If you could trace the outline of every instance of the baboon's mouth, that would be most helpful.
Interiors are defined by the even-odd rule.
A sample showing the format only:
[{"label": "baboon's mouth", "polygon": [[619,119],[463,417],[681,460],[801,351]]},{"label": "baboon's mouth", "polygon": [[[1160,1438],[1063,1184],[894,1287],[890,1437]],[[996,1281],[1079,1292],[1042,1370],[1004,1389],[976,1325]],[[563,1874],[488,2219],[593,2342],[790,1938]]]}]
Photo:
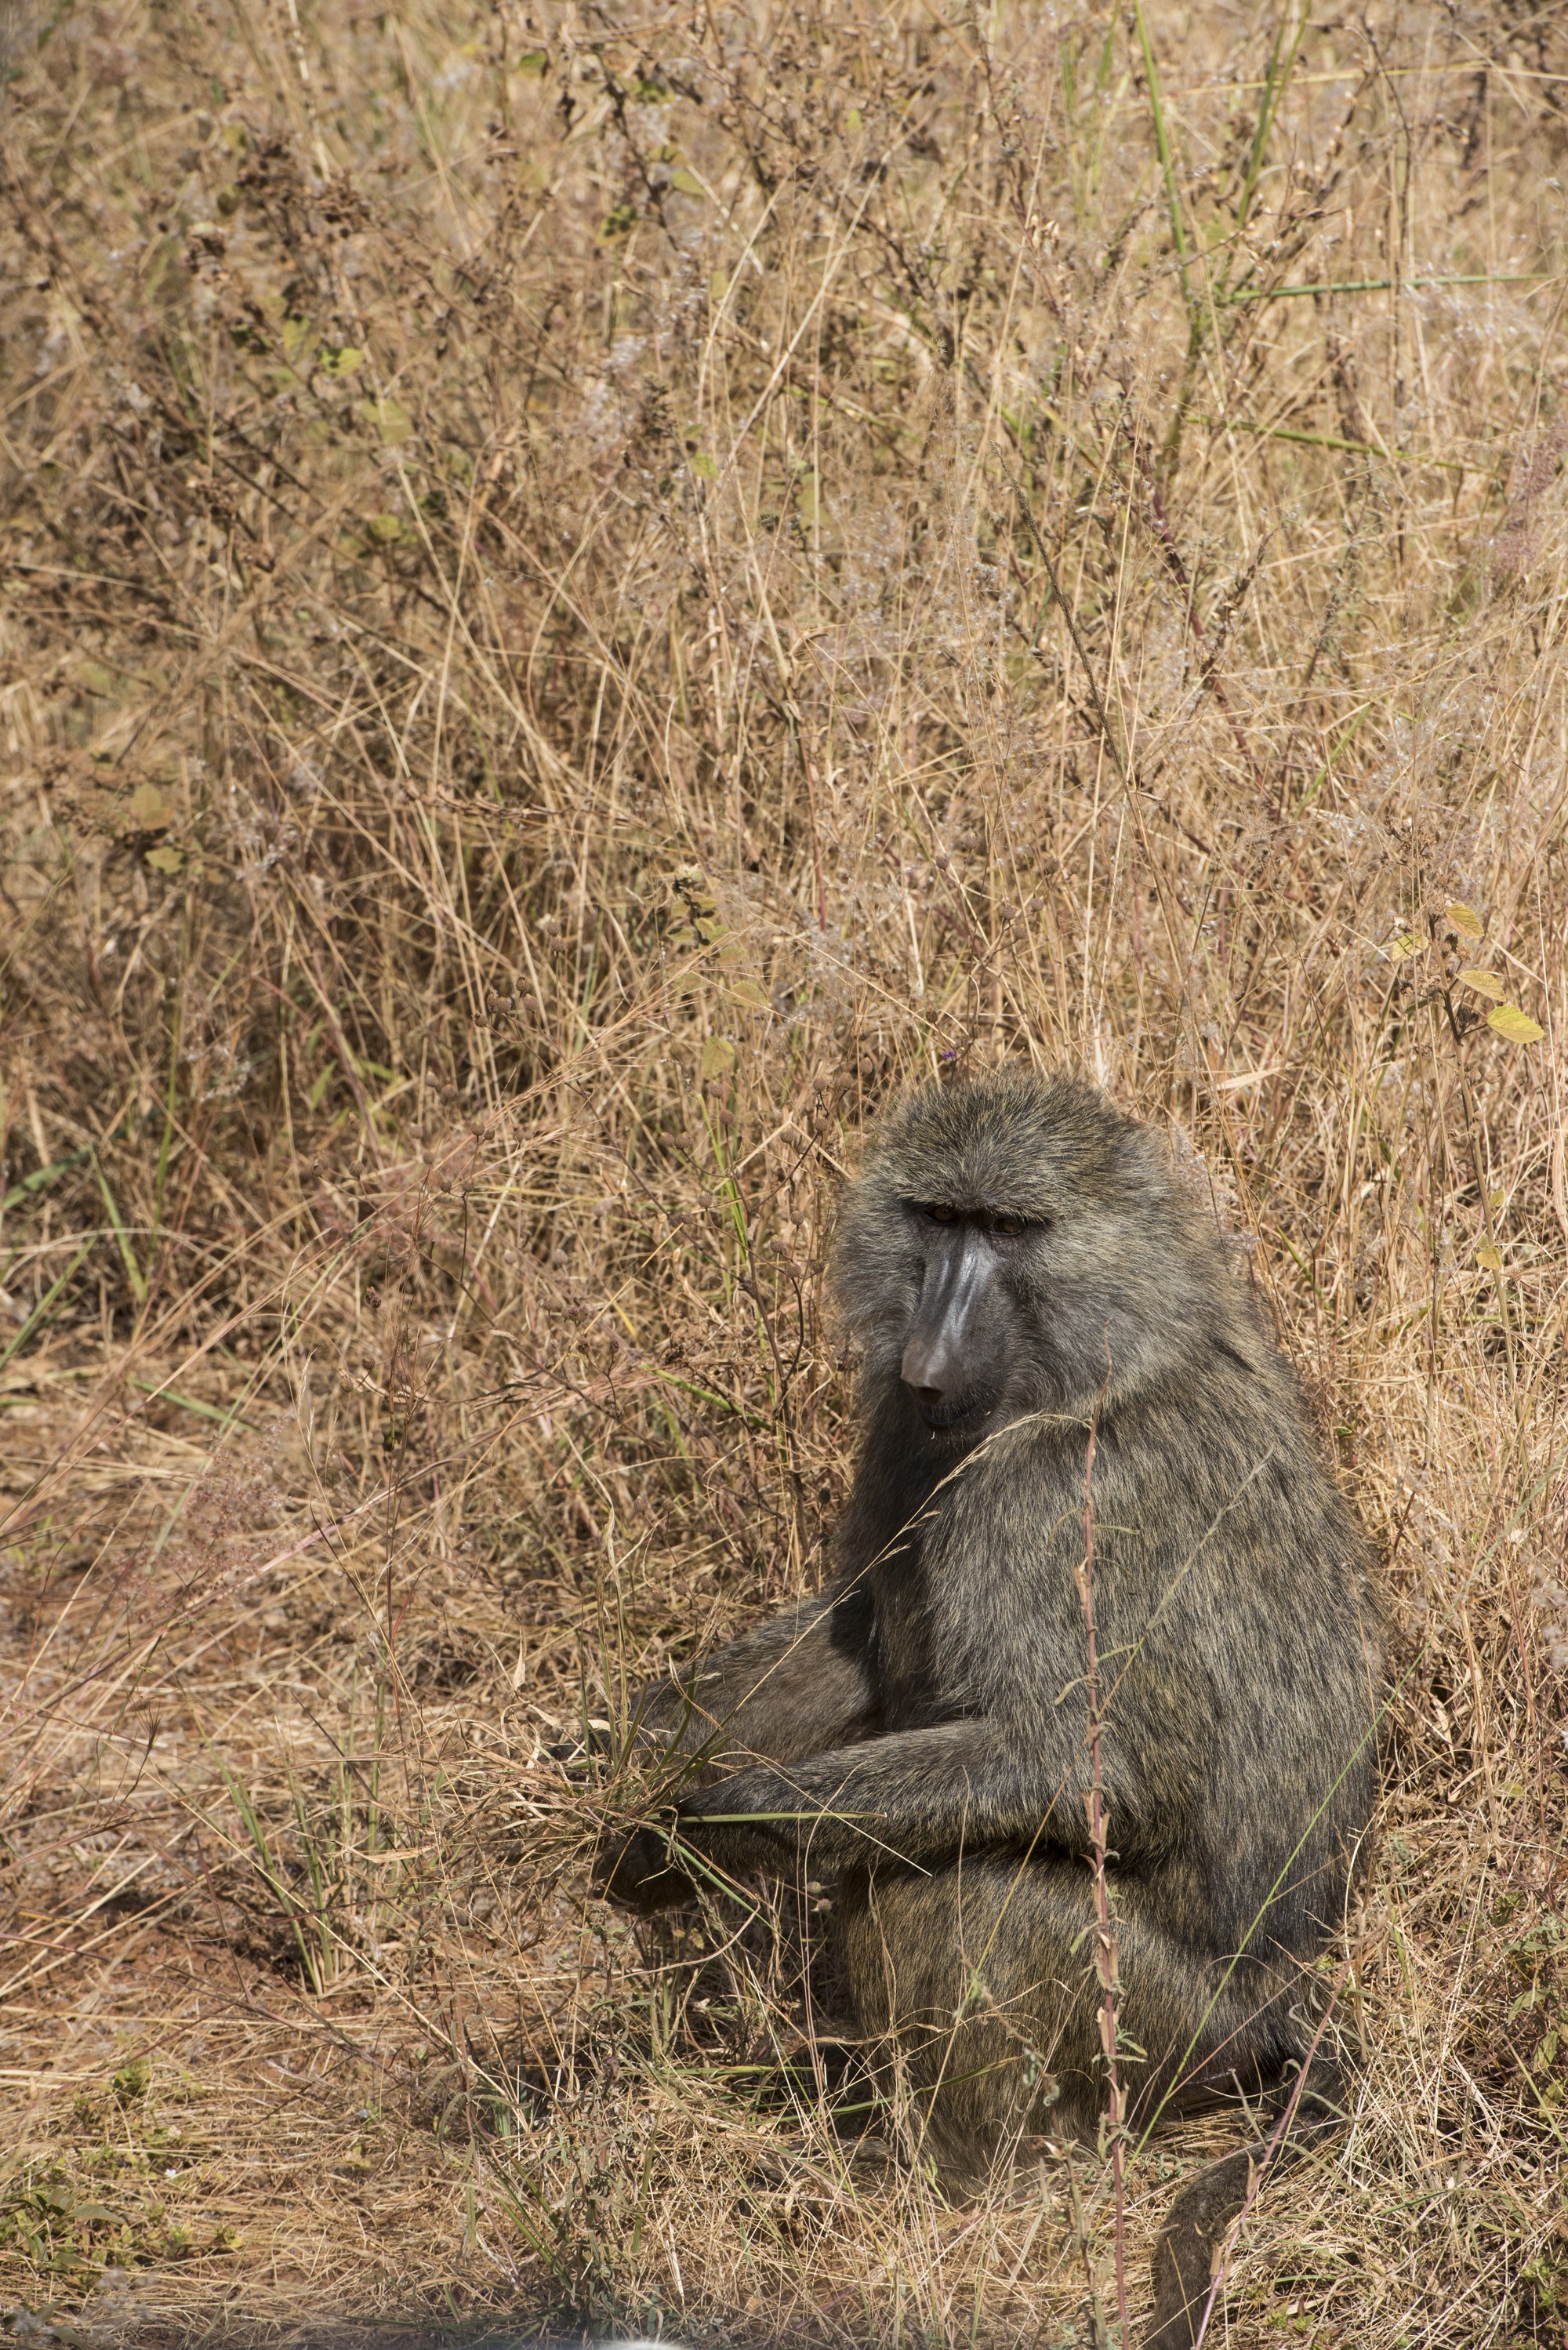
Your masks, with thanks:
[{"label": "baboon's mouth", "polygon": [[938,1406],[919,1405],[920,1415],[927,1427],[934,1431],[945,1431],[983,1418],[991,1409],[994,1399],[990,1394],[969,1396],[953,1403]]}]

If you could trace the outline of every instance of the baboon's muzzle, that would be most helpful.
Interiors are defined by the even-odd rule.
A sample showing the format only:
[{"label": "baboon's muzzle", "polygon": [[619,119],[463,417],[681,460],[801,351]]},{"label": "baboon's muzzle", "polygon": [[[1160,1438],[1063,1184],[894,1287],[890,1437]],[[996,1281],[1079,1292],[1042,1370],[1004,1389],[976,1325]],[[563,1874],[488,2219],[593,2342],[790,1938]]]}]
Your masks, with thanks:
[{"label": "baboon's muzzle", "polygon": [[1007,1379],[1015,1312],[1002,1274],[997,1253],[985,1232],[971,1223],[933,1232],[928,1243],[922,1287],[902,1355],[900,1373],[928,1427],[940,1431],[978,1419],[994,1406]]}]

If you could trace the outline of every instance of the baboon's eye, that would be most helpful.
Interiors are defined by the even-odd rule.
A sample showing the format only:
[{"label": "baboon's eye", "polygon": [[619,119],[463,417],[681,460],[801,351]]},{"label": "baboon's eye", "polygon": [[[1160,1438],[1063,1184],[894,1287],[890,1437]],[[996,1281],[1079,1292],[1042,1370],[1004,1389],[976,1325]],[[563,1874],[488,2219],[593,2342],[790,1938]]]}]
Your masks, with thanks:
[{"label": "baboon's eye", "polygon": [[940,1224],[950,1224],[958,1220],[958,1211],[950,1203],[926,1203],[922,1211],[929,1220]]},{"label": "baboon's eye", "polygon": [[1022,1216],[1006,1213],[998,1213],[992,1219],[992,1229],[997,1234],[1009,1237],[1020,1235],[1026,1228],[1025,1221]]}]

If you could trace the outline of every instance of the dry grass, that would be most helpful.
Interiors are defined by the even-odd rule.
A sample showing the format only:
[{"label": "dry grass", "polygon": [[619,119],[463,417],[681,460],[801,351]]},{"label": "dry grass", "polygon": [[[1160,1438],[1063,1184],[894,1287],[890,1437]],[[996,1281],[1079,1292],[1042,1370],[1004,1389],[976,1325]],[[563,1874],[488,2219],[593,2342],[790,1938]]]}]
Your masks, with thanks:
[{"label": "dry grass", "polygon": [[[801,2035],[801,1918],[772,1908],[649,1945],[586,1896],[590,1845],[637,1789],[570,1781],[545,1751],[570,1723],[814,1576],[846,1482],[849,1388],[822,1305],[834,1194],[876,1107],[909,1072],[1009,1055],[1083,1066],[1189,1149],[1300,1361],[1386,1562],[1397,1632],[1384,1833],[1346,1994],[1369,2050],[1349,2135],[1248,2221],[1216,2341],[1446,2346],[1562,2338],[1568,2311],[1563,1881],[1568,681],[1563,627],[1565,10],[1387,0],[1321,22],[1263,11],[691,6],[67,0],[17,27],[0,224],[5,827],[0,1356],[5,1635],[0,2309],[46,2309],[89,2341],[319,2340],[332,2320],[642,2325],[691,2341],[1066,2345],[1110,2338],[1106,2178],[1087,2158],[961,2210],[759,2082]],[[1212,2131],[1147,2147],[1131,2171],[1133,2249]],[[1485,1024],[1492,990],[1545,1030],[1519,1045]]]}]

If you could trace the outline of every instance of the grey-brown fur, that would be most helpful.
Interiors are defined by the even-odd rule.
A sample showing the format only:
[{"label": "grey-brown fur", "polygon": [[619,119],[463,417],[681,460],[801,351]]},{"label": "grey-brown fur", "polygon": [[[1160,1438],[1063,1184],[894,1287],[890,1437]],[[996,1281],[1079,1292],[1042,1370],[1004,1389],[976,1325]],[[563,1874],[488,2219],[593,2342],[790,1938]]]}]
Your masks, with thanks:
[{"label": "grey-brown fur", "polygon": [[[1151,1136],[1080,1083],[1006,1074],[921,1091],[893,1112],[842,1214],[836,1284],[864,1351],[860,1459],[832,1590],[774,1617],[650,1700],[647,1716],[726,1773],[677,1805],[678,1842],[711,1868],[835,1874],[846,1975],[861,2027],[897,2049],[946,2171],[973,2176],[1035,2135],[1093,2135],[1106,2095],[1093,1953],[1085,1625],[1075,1573],[1083,1557],[1086,1439],[1094,1420],[1094,1573],[1123,2046],[1134,2120],[1277,2087],[1306,2056],[1314,2027],[1307,1971],[1341,1919],[1375,1800],[1379,1637],[1364,1542],[1314,1444],[1296,1385],[1212,1230]],[[1007,1254],[1008,1378],[981,1431],[944,1436],[920,1423],[899,1370],[924,1276],[920,1223],[908,1203],[931,1200],[1050,1222]],[[1208,2285],[1209,2246],[1246,2192],[1244,2155],[1179,2198],[1157,2257],[1155,2343],[1188,2342]],[[619,1856],[607,1881],[619,1898],[654,1907],[687,1889],[666,1840],[646,1830]]]}]

